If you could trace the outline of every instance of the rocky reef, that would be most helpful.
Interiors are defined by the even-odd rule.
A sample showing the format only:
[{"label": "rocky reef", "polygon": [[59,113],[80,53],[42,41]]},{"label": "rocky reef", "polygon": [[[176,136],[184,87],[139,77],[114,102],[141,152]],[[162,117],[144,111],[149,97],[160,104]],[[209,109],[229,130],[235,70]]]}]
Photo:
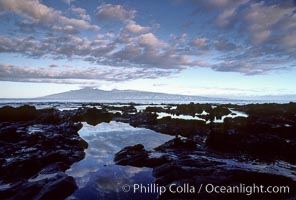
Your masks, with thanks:
[{"label": "rocky reef", "polygon": [[44,109],[38,110],[32,106],[23,106],[16,108],[5,106],[0,109],[0,186],[0,199],[63,199],[75,191],[77,187],[74,179],[65,174],[65,171],[74,163],[84,158],[84,150],[88,145],[84,140],[80,138],[77,132],[82,126],[81,121],[86,121],[91,124],[97,124],[104,121],[108,122],[112,119],[112,115],[106,112],[94,108],[82,109],[74,111],[60,111],[53,109]]},{"label": "rocky reef", "polygon": [[[226,105],[220,105],[214,108],[206,104],[193,104],[177,106],[175,110],[160,108],[148,108],[141,113],[129,117],[129,123],[138,127],[144,127],[168,134],[176,135],[176,138],[156,148],[152,151],[146,151],[141,144],[125,148],[116,154],[114,159],[117,164],[124,165],[152,167],[156,183],[167,188],[174,184],[181,186],[187,184],[201,189],[198,194],[186,193],[173,193],[168,190],[163,194],[158,196],[159,199],[272,199],[296,199],[296,173],[295,169],[296,135],[296,103],[288,104],[274,104]],[[275,193],[259,192],[247,195],[246,192],[238,193],[216,193],[207,191],[205,186],[236,186],[240,185],[249,186],[254,185],[258,186],[269,187],[288,186],[290,190],[285,193]],[[193,116],[200,115],[204,111],[208,113],[204,118],[210,121],[175,119],[168,117],[158,119],[156,113],[163,112],[178,114],[185,114]],[[246,113],[248,117],[225,117],[222,123],[215,123],[212,119],[231,114],[230,109]]]},{"label": "rocky reef", "polygon": [[[37,109],[33,106],[23,106],[16,108],[5,106],[0,109],[0,199],[64,199],[76,190],[77,186],[74,179],[64,173],[72,164],[84,158],[84,151],[88,145],[78,134],[83,122],[93,125],[113,120],[119,122],[127,123],[135,127],[140,127],[175,136],[173,140],[167,142],[152,150],[147,151],[144,144],[137,144],[124,148],[116,154],[114,160],[116,164],[153,168],[153,174],[156,184],[167,187],[173,184],[180,185],[188,184],[198,189],[198,193],[172,193],[168,190],[157,199],[296,199],[296,158],[294,154],[296,150],[296,103],[282,104],[252,104],[246,105],[224,104],[214,104],[148,105],[139,110],[139,105],[135,104],[117,105],[91,103],[80,104],[78,108],[73,110]],[[270,186],[289,186],[289,192],[268,194],[259,192],[249,195],[245,193],[224,194],[207,191],[206,186],[211,184],[217,186],[257,185]]]}]

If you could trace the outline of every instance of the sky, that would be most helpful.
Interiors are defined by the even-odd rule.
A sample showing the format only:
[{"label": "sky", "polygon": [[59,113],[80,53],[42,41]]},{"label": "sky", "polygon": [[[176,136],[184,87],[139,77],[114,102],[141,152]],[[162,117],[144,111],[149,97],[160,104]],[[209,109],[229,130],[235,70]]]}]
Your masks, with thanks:
[{"label": "sky", "polygon": [[296,0],[270,0],[266,1],[252,0],[127,0],[86,0],[0,0],[0,98],[29,98],[89,87],[107,90],[118,89],[125,89],[205,96],[215,96],[237,98],[247,96],[296,94]]}]

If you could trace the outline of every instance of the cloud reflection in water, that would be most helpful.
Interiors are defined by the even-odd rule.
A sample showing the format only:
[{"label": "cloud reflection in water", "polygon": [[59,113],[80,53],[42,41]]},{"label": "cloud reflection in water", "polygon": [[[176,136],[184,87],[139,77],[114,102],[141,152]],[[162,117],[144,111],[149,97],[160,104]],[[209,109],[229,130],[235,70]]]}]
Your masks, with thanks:
[{"label": "cloud reflection in water", "polygon": [[[123,166],[115,165],[113,161],[115,153],[127,146],[134,145],[140,143],[144,145],[146,150],[151,150],[160,145],[173,138],[172,136],[161,134],[154,131],[142,128],[135,128],[127,124],[112,121],[109,123],[102,123],[96,126],[93,126],[83,123],[83,127],[79,132],[81,137],[88,142],[89,146],[86,151],[86,155],[84,159],[77,163],[73,164],[71,168],[67,170],[67,174],[74,177],[79,189],[71,196],[67,199],[128,199],[128,193],[123,193],[121,190],[122,185],[126,184],[141,183],[146,184],[151,183],[155,180],[152,176],[152,169],[146,168],[140,168],[128,166]],[[145,197],[141,196],[141,199],[150,197]]]}]

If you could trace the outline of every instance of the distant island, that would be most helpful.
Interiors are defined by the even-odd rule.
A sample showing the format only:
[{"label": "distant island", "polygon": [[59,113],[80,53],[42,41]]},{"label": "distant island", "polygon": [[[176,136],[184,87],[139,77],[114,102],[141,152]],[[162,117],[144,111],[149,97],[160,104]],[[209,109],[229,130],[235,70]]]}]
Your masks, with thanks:
[{"label": "distant island", "polygon": [[128,103],[132,102],[137,103],[170,103],[201,102],[207,102],[211,103],[216,102],[231,103],[235,103],[235,104],[239,102],[244,103],[283,103],[296,102],[296,94],[276,95],[271,95],[243,96],[245,95],[237,96],[229,96],[225,95],[221,96],[206,96],[193,95],[171,94],[165,93],[144,91],[134,90],[119,90],[115,89],[111,90],[104,90],[93,88],[86,87],[88,88],[77,89],[55,94],[33,98],[0,98],[0,102],[36,102],[40,101],[45,102],[50,102],[54,101],[61,102],[107,102],[111,103],[117,102]]},{"label": "distant island", "polygon": [[151,92],[132,90],[113,90],[109,91],[97,89],[89,88],[84,88],[77,90],[73,90],[66,92],[55,94],[37,98],[35,99],[46,100],[50,100],[50,101],[54,100],[58,101],[67,100],[78,100],[87,101],[104,100],[108,101],[109,100],[113,101],[116,100],[120,101],[125,100],[145,100],[156,101],[160,100],[165,101],[211,101],[228,100],[224,98],[215,98],[199,96],[184,95],[174,94],[159,93],[155,92]]},{"label": "distant island", "polygon": [[188,101],[186,102],[193,101],[191,102],[202,101],[245,101],[243,100],[250,101],[277,102],[282,101],[288,103],[289,101],[296,102],[296,95],[291,94],[287,95],[273,95],[251,96],[240,96],[239,98],[229,97],[211,97],[192,95],[171,94],[155,92],[151,92],[134,90],[119,90],[115,89],[110,91],[98,89],[90,88],[84,88],[77,90],[73,90],[61,93],[35,98],[33,100],[52,101],[116,101],[120,102],[125,101],[159,101],[167,102],[170,101]]}]

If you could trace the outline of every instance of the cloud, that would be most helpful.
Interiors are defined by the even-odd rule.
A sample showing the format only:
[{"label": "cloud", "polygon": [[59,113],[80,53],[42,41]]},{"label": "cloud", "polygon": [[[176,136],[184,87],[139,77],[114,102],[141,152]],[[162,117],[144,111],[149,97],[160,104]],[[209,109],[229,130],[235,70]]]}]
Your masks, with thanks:
[{"label": "cloud", "polygon": [[173,42],[175,46],[177,46],[181,44],[186,42],[188,37],[189,36],[185,33],[184,33],[181,35],[170,34],[170,36],[169,36],[172,41],[172,44]]},{"label": "cloud", "polygon": [[51,55],[54,59],[69,58],[79,58],[84,59],[88,57],[93,57],[99,59],[106,56],[107,53],[115,49],[116,46],[109,41],[108,40],[95,38],[93,41],[89,41],[88,39],[70,35],[63,36],[52,36],[46,37],[41,40],[38,40],[33,37],[17,38],[13,40],[4,37],[0,37],[0,52],[7,52],[20,53],[27,56],[35,58],[39,58],[46,55]]},{"label": "cloud", "polygon": [[143,68],[148,68],[153,67],[163,69],[175,69],[182,70],[189,66],[193,66],[195,63],[189,60],[188,56],[181,54],[177,51],[167,43],[157,37],[152,33],[146,33],[140,35],[136,37],[130,37],[129,35],[119,36],[124,42],[125,46],[119,50],[114,52],[111,56],[112,60],[114,60],[124,66],[131,66]]},{"label": "cloud", "polygon": [[220,39],[216,41],[215,44],[214,43],[216,49],[220,51],[231,51],[239,49],[237,48],[239,47],[235,44],[231,42],[224,39]]},{"label": "cloud", "polygon": [[[161,70],[168,70],[169,74],[173,71],[176,73],[188,68],[196,67],[204,67],[223,72],[234,72],[251,75],[262,74],[277,70],[283,70],[294,67],[291,63],[296,55],[296,24],[295,5],[279,1],[270,2],[245,0],[203,0],[197,1],[199,9],[203,12],[203,17],[196,17],[191,19],[200,21],[192,21],[192,27],[188,27],[188,32],[161,32],[165,25],[153,26],[159,22],[150,21],[150,25],[140,25],[136,19],[137,10],[125,6],[112,4],[103,4],[96,8],[96,18],[103,24],[108,24],[100,31],[99,27],[90,23],[91,18],[87,10],[72,5],[66,10],[73,18],[68,17],[61,11],[49,7],[36,0],[19,1],[15,0],[0,0],[0,13],[11,13],[18,15],[24,20],[16,22],[23,32],[14,32],[14,36],[8,31],[0,37],[0,52],[11,53],[27,56],[31,58],[39,58],[82,60],[87,62],[94,66],[107,65],[114,68],[124,68],[131,67],[138,70],[156,69]],[[198,30],[194,33],[189,30],[202,22],[215,22],[208,23],[204,30]],[[44,26],[52,30],[49,34],[41,31]],[[97,30],[99,31],[84,34],[80,31],[85,30]],[[276,57],[277,60],[268,60],[267,57]],[[114,20],[122,23],[114,23],[109,20]]]},{"label": "cloud", "polygon": [[[196,13],[207,12],[212,14],[208,16],[212,16],[220,34],[224,34],[223,29],[227,29],[228,35],[235,32],[241,36],[242,40],[246,38],[247,39],[246,43],[251,46],[263,46],[262,50],[270,51],[271,47],[273,52],[280,52],[284,50],[289,50],[294,49],[296,45],[293,41],[292,36],[296,35],[296,18],[295,11],[296,13],[295,3],[293,0],[281,1],[272,1],[238,0],[208,0],[210,1],[202,0],[198,2],[200,6]],[[272,42],[275,45],[271,45]],[[291,41],[292,43],[286,42]]]},{"label": "cloud", "polygon": [[14,42],[11,40],[7,38],[3,37],[0,36],[0,52],[13,52],[13,49],[12,48],[16,45],[15,42]]},{"label": "cloud", "polygon": [[62,32],[66,34],[78,34],[79,32],[76,28],[70,25],[69,25],[62,27],[53,25],[51,28],[53,28],[51,29],[59,32]]},{"label": "cloud", "polygon": [[154,82],[153,87],[158,87],[167,86],[168,84],[159,83],[155,83]]},{"label": "cloud", "polygon": [[76,0],[60,0],[63,2],[69,5]]},{"label": "cloud", "polygon": [[70,11],[75,14],[79,16],[82,20],[89,21],[91,20],[91,18],[89,14],[87,14],[87,11],[85,9],[73,6],[71,6]]},{"label": "cloud", "polygon": [[139,34],[146,33],[150,31],[150,28],[148,27],[144,27],[135,23],[136,22],[132,21],[130,22],[126,25],[125,30],[131,33],[135,34]]},{"label": "cloud", "polygon": [[123,66],[133,66],[143,68],[149,68],[153,67],[161,69],[166,69],[168,70],[173,69],[177,69],[179,73],[179,71],[184,69],[189,66],[192,66],[194,63],[190,61],[187,57],[182,55],[174,54],[174,52],[161,52],[157,50],[153,49],[144,49],[139,46],[127,46],[127,47],[117,52],[112,55],[115,60]]},{"label": "cloud", "polygon": [[223,28],[227,27],[227,28],[231,27],[232,28],[237,16],[241,12],[240,9],[251,0],[195,0],[194,2],[198,3],[198,8],[193,11],[192,15],[200,14],[201,13],[206,13],[210,14],[207,16],[211,16],[211,24],[214,22],[218,27]]},{"label": "cloud", "polygon": [[145,70],[134,68],[125,69],[123,68],[114,68],[105,66],[104,68],[88,67],[79,67],[67,66],[66,68],[53,64],[50,65],[50,68],[46,67],[40,67],[20,66],[5,64],[0,64],[0,81],[30,82],[39,82],[62,83],[77,83],[78,80],[81,84],[84,81],[92,80],[118,82],[133,80],[141,78],[148,79],[146,78],[153,79],[160,77],[170,75],[173,71],[162,70],[156,69],[143,69]]},{"label": "cloud", "polygon": [[48,66],[52,68],[59,67],[58,65],[54,64],[51,64]]},{"label": "cloud", "polygon": [[212,48],[213,44],[213,41],[206,37],[196,37],[188,42],[189,48],[191,50],[186,53],[193,55],[202,55],[210,53],[210,50],[214,48]]},{"label": "cloud", "polygon": [[[282,67],[280,65],[289,61],[289,59],[281,59],[277,61],[273,60],[262,59],[257,54],[256,50],[238,51],[241,54],[236,55],[237,46],[231,42],[226,40],[217,40],[212,42],[215,48],[222,53],[225,52],[225,54],[218,58],[216,64],[212,64],[207,62],[202,59],[190,59],[188,55],[195,52],[191,52],[184,50],[179,50],[182,46],[173,46],[161,40],[151,33],[145,33],[134,37],[126,35],[128,39],[123,43],[118,43],[118,37],[111,40],[107,34],[99,34],[92,40],[71,35],[63,36],[55,36],[47,37],[40,41],[33,37],[19,38],[12,40],[4,37],[0,37],[0,52],[7,52],[20,53],[35,58],[39,58],[43,56],[51,56],[55,59],[65,59],[63,58],[80,59],[91,63],[94,65],[107,65],[114,68],[122,69],[129,67],[137,69],[137,77],[149,77],[145,73],[151,72],[145,70],[154,69],[160,70],[159,77],[173,73],[177,73],[189,67],[207,67],[217,71],[226,72],[236,72],[249,75],[265,74],[265,73],[276,70],[285,70],[289,65]],[[208,43],[208,39],[203,37],[194,39],[194,44],[202,46]],[[180,35],[172,38],[178,41],[185,39],[187,35]],[[92,77],[92,73],[84,73],[88,76],[84,78]],[[229,55],[228,51],[233,51],[234,53]],[[152,79],[156,73],[151,73]],[[73,75],[71,78],[75,78]]]},{"label": "cloud", "polygon": [[136,12],[136,10],[129,9],[125,8],[121,5],[105,4],[103,4],[98,7],[97,8],[96,12],[96,16],[99,21],[104,20],[116,20],[124,22],[134,19]]},{"label": "cloud", "polygon": [[191,46],[196,47],[206,47],[207,45],[207,43],[208,39],[204,37],[198,37],[194,39],[193,39],[190,43]]},{"label": "cloud", "polygon": [[[223,0],[225,1],[221,1],[221,7],[223,7],[222,11],[219,14],[216,18],[215,21],[218,26],[223,27],[232,26],[236,19],[236,17],[239,13],[239,11],[238,10],[247,3],[250,1],[248,0]],[[219,6],[219,3],[215,2],[217,3],[215,4]]]},{"label": "cloud", "polygon": [[122,44],[127,44],[131,43],[134,39],[134,37],[133,37],[126,31],[122,31],[122,33],[121,31],[115,41],[116,42]]},{"label": "cloud", "polygon": [[[283,1],[267,1],[245,0],[203,0],[194,2],[198,3],[198,7],[194,12],[195,15],[204,16],[203,13],[208,13],[205,18],[209,22],[210,30],[214,33],[207,36],[209,49],[218,51],[222,56],[214,58],[221,64],[209,66],[215,70],[230,72],[237,72],[250,75],[255,74],[265,74],[271,71],[282,70],[295,67],[293,63],[296,56],[296,13],[295,1],[291,0]],[[204,42],[198,38],[191,41],[190,46],[200,47]],[[265,57],[276,57],[278,61],[269,62]],[[253,59],[256,58],[256,63]]]},{"label": "cloud", "polygon": [[138,42],[139,44],[144,46],[148,48],[154,48],[165,47],[169,45],[163,41],[158,39],[153,33],[148,33],[140,35],[139,39],[138,37]]},{"label": "cloud", "polygon": [[295,34],[296,29],[296,25],[295,21],[296,17],[294,13],[295,11],[295,5],[288,6],[284,4],[274,4],[270,5],[264,2],[260,2],[258,3],[254,3],[244,11],[244,19],[246,26],[247,31],[250,33],[250,37],[251,41],[255,44],[263,44],[272,40],[285,38],[287,32],[294,32]]},{"label": "cloud", "polygon": [[39,24],[45,27],[49,28],[54,26],[58,26],[62,27],[67,26],[72,26],[76,28],[88,29],[93,30],[98,30],[99,28],[98,26],[89,24],[87,21],[81,19],[69,18],[63,15],[62,12],[49,7],[41,3],[37,0],[28,0],[24,1],[14,0],[0,0],[0,13],[6,13],[8,12],[16,14],[27,19],[36,24]]},{"label": "cloud", "polygon": [[71,58],[72,59],[81,59],[95,64],[108,65],[115,67],[124,67],[131,66],[137,68],[148,68],[171,69],[184,69],[188,66],[193,66],[194,64],[187,56],[179,53],[170,47],[171,46],[151,33],[145,33],[133,37],[126,33],[123,40],[121,35],[116,38],[110,38],[109,34],[100,34],[92,40],[71,35],[57,36],[52,36],[46,37],[41,40],[31,37],[9,39],[5,37],[0,37],[0,51],[10,53],[8,52],[18,53],[35,58],[39,58],[45,56],[57,59]]},{"label": "cloud", "polygon": [[235,61],[228,61],[212,66],[212,67],[214,70],[224,72],[238,72],[247,75],[262,75],[268,73],[269,71],[282,70],[286,70],[287,68],[288,67],[276,66],[275,66],[271,64],[260,63],[256,63],[256,61],[251,62]]}]

